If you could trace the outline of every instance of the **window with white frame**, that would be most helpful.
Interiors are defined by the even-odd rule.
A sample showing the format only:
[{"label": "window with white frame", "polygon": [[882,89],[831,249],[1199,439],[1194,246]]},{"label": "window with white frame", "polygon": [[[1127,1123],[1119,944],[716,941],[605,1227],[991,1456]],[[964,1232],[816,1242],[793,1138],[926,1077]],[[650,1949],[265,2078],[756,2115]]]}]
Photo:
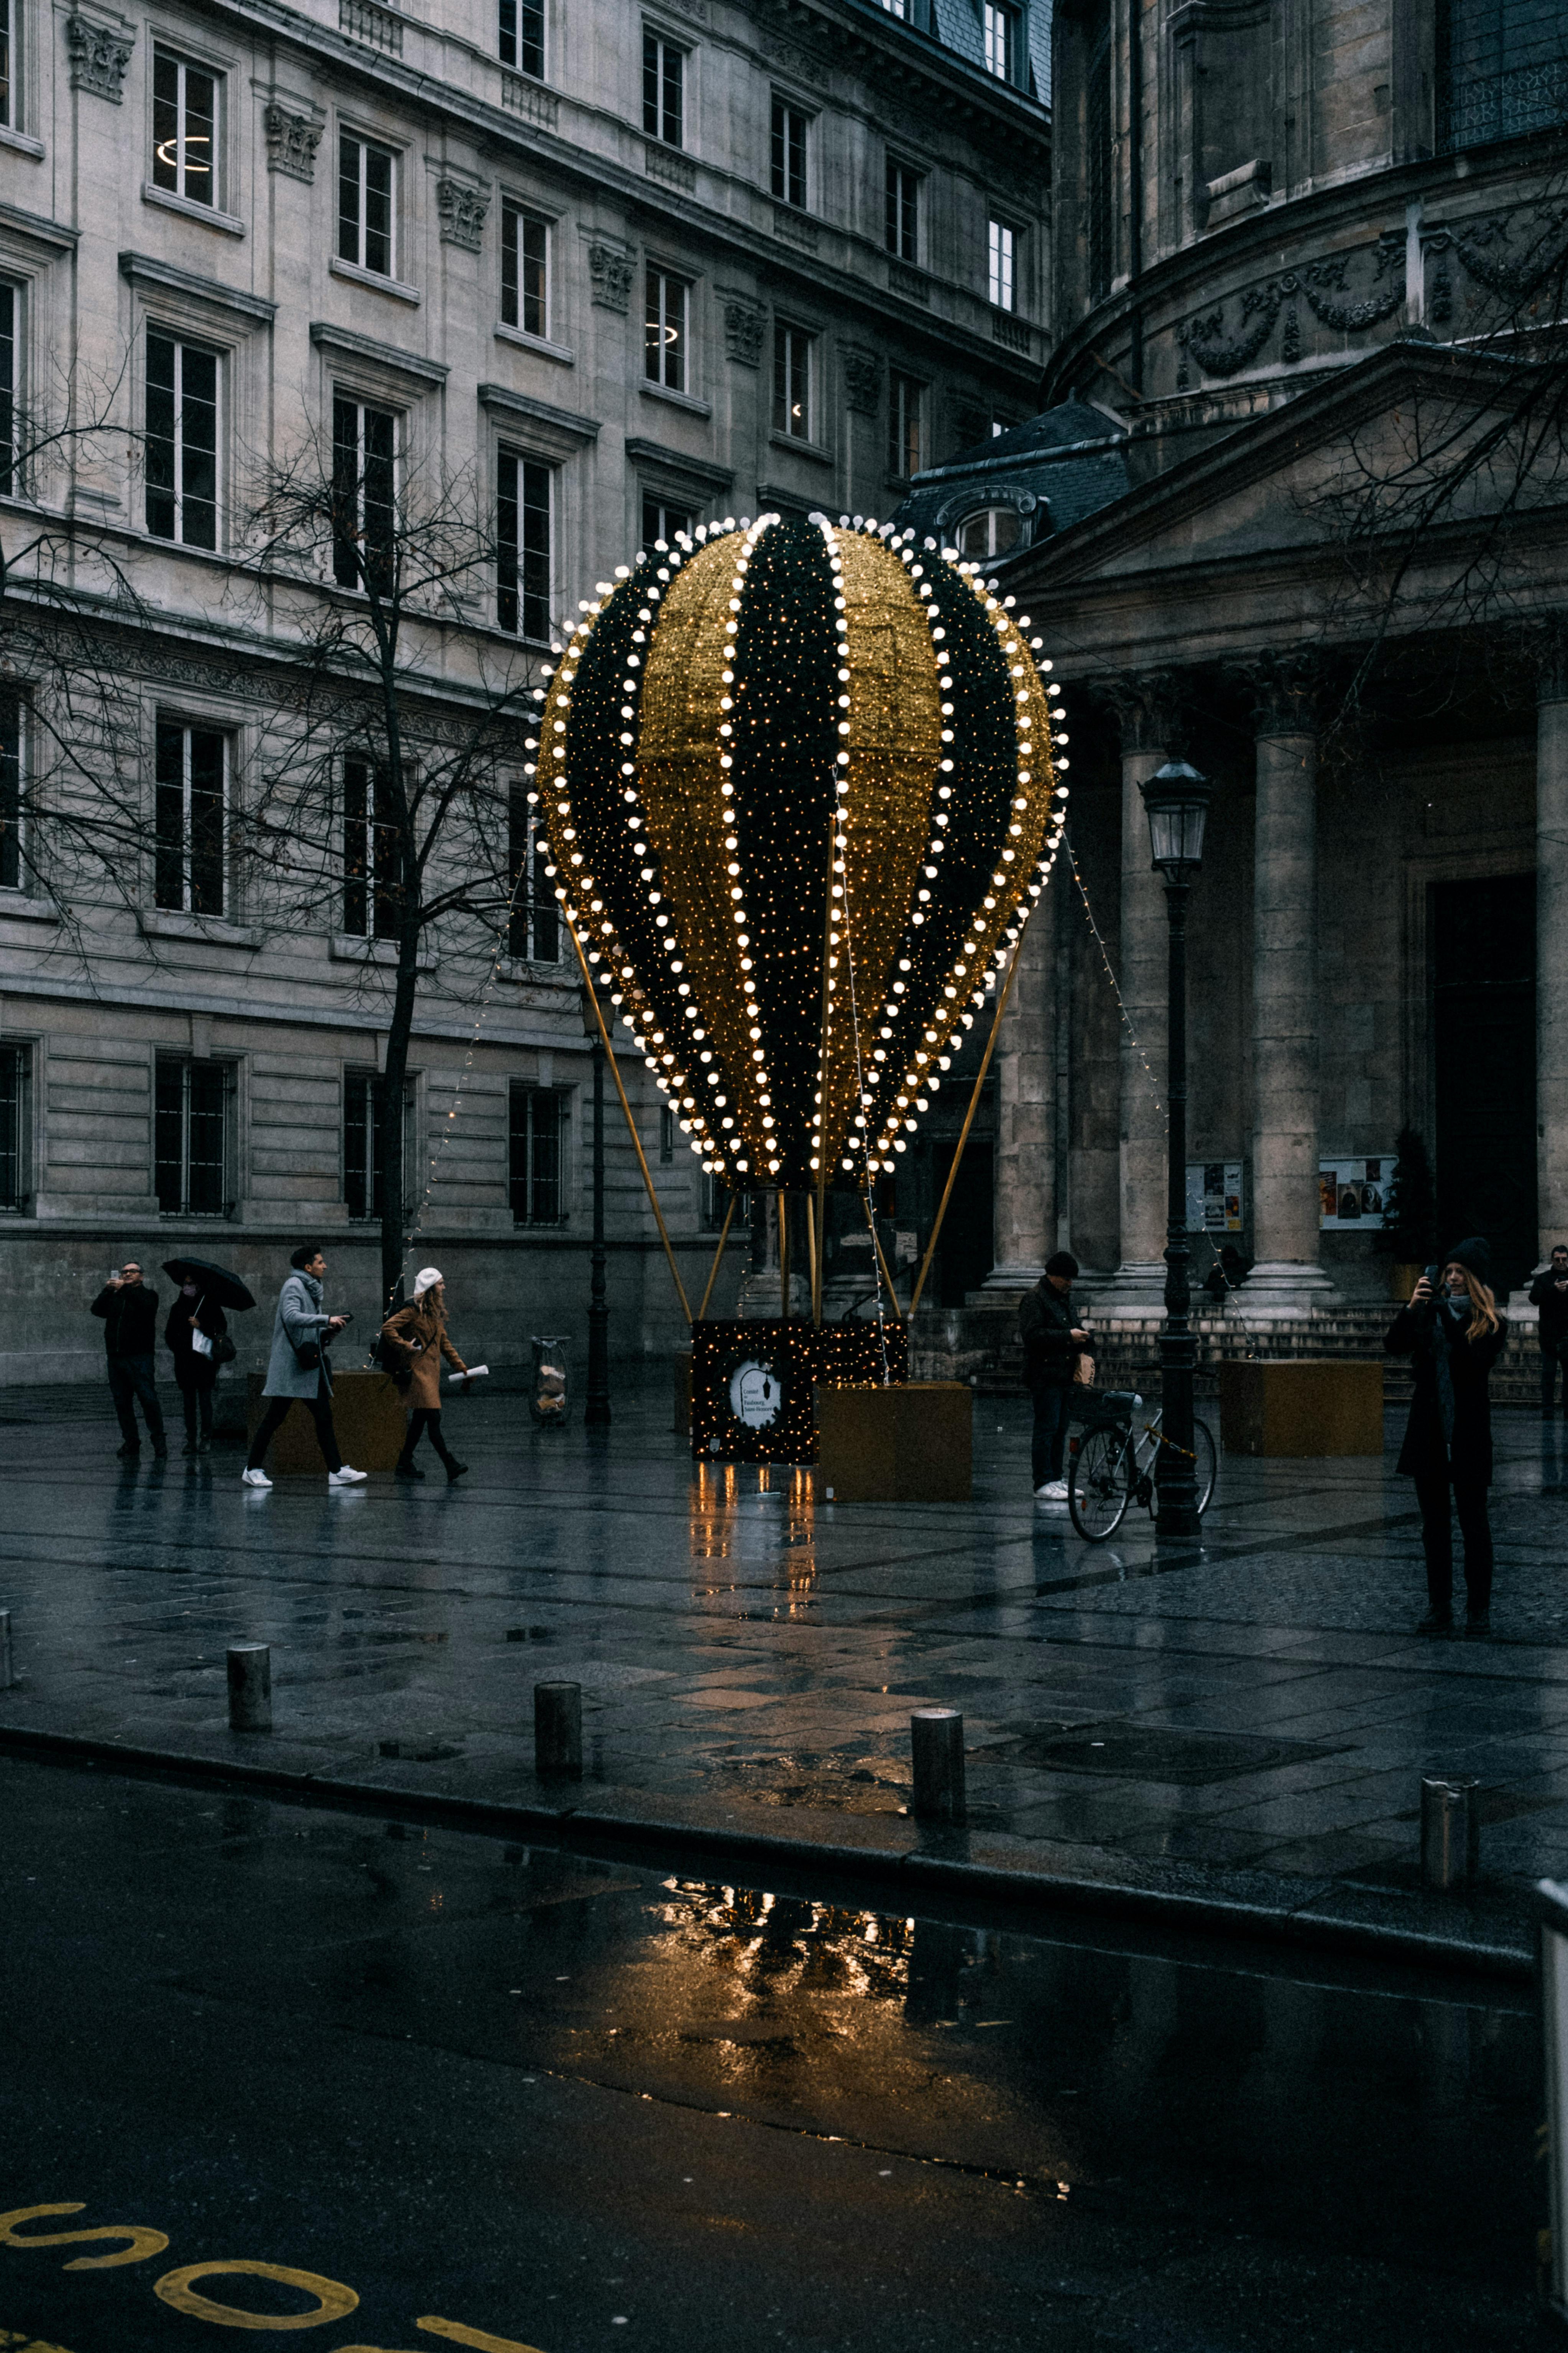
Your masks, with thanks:
[{"label": "window with white frame", "polygon": [[225,914],[230,744],[224,730],[159,716],[155,729],[154,821],[154,898],[159,909],[217,916]]},{"label": "window with white frame", "polygon": [[503,323],[544,340],[549,333],[549,269],[550,222],[512,201],[503,200],[502,207],[501,267],[501,314]]},{"label": "window with white frame", "polygon": [[650,268],[646,274],[644,374],[648,381],[667,389],[687,391],[687,359],[689,287],[685,281],[664,270]]},{"label": "window with white frame", "polygon": [[159,1055],[156,1060],[154,1106],[154,1184],[161,1215],[222,1218],[230,1210],[230,1109],[234,1072],[229,1063],[185,1056]]},{"label": "window with white frame", "polygon": [[389,579],[396,536],[396,475],[397,419],[395,412],[339,394],[334,397],[333,495],[334,575],[340,586],[384,590]]},{"label": "window with white frame", "polygon": [[0,1045],[0,1210],[17,1212],[25,1208],[30,1194],[28,1137],[29,1127],[30,1050],[25,1044]]},{"label": "window with white frame", "polygon": [[[386,1163],[381,1130],[381,1107],[385,1082],[376,1072],[365,1069],[345,1069],[344,1079],[344,1196],[351,1221],[371,1220],[382,1215]],[[409,1132],[412,1106],[411,1092],[405,1092],[400,1134],[395,1142],[400,1156],[399,1190],[403,1190],[409,1155]]]},{"label": "window with white frame", "polygon": [[19,291],[15,286],[0,283],[0,494],[10,495],[16,487],[16,410],[17,376]]},{"label": "window with white frame", "polygon": [[22,806],[23,714],[20,703],[13,697],[0,698],[0,888],[17,890],[23,885],[23,810]]},{"label": "window with white frame", "polygon": [[775,198],[803,210],[808,206],[808,150],[810,116],[787,100],[774,93],[771,102],[770,147],[771,189]]},{"label": "window with white frame", "polygon": [[508,954],[522,961],[556,963],[560,954],[560,915],[546,871],[551,860],[545,821],[529,807],[526,788],[520,785],[513,787],[509,799],[509,861],[511,890],[507,921]]},{"label": "window with white frame", "polygon": [[536,642],[546,642],[550,637],[553,469],[546,463],[503,448],[499,454],[497,479],[497,565],[499,626]]},{"label": "window with white frame", "polygon": [[773,431],[795,438],[810,440],[813,438],[814,353],[815,336],[800,329],[777,322],[774,334]]},{"label": "window with white frame", "polygon": [[890,478],[906,480],[920,471],[922,461],[922,411],[925,388],[918,381],[895,371],[889,378],[887,469]]},{"label": "window with white frame", "polygon": [[1017,16],[1013,9],[994,0],[981,0],[983,57],[986,69],[998,78],[1010,81],[1016,79]]},{"label": "window with white frame", "polygon": [[344,132],[339,140],[337,259],[388,279],[395,275],[394,215],[397,159],[392,151]]},{"label": "window with white frame", "polygon": [[1020,533],[1020,516],[1014,508],[1008,506],[982,510],[966,518],[960,525],[958,537],[960,554],[968,559],[988,560],[1007,554],[1016,545]]},{"label": "window with white frame", "polygon": [[501,63],[538,79],[544,79],[546,68],[545,39],[545,14],[543,0],[498,0],[498,52]]},{"label": "window with white frame", "polygon": [[156,327],[149,326],[146,337],[144,465],[147,532],[155,537],[213,550],[217,543],[219,358],[215,351],[186,343]]},{"label": "window with white frame", "polygon": [[645,27],[643,35],[643,119],[646,135],[677,148],[683,145],[685,51]]},{"label": "window with white frame", "polygon": [[913,19],[913,0],[880,0],[880,4],[885,11],[906,22]]},{"label": "window with white frame", "polygon": [[1017,258],[1017,237],[1013,227],[992,216],[988,224],[988,287],[990,302],[996,308],[1012,312],[1017,309],[1016,261]]},{"label": "window with white frame", "polygon": [[153,185],[159,189],[207,206],[217,206],[219,77],[161,47],[154,47],[153,101]]},{"label": "window with white frame", "polygon": [[17,0],[0,0],[0,124],[15,128],[20,121],[17,78],[19,65],[16,15]]},{"label": "window with white frame", "polygon": [[661,546],[666,547],[679,533],[690,533],[696,519],[695,510],[688,504],[673,502],[656,491],[644,489],[641,497],[641,545],[650,554]]},{"label": "window with white frame", "polygon": [[568,1099],[566,1092],[514,1080],[509,1085],[509,1189],[513,1217],[516,1225],[559,1225],[567,1219],[566,1169]]},{"label": "window with white frame", "polygon": [[912,263],[919,259],[919,219],[921,174],[889,157],[885,164],[885,242],[886,250],[899,259]]},{"label": "window with white frame", "polygon": [[400,832],[392,809],[387,765],[355,754],[343,763],[343,931],[356,937],[397,939],[400,932],[401,881]]}]

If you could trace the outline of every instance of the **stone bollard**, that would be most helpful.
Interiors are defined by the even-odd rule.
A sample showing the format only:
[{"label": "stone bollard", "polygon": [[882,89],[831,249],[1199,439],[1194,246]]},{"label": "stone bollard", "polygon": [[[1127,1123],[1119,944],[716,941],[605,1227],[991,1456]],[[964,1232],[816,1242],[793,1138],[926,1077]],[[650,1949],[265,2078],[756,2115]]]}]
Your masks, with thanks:
[{"label": "stone bollard", "polygon": [[229,1724],[235,1731],[257,1731],[272,1729],[270,1646],[265,1644],[229,1645],[227,1654]]},{"label": "stone bollard", "polygon": [[535,1769],[541,1778],[582,1778],[581,1686],[576,1683],[547,1682],[534,1685]]},{"label": "stone bollard", "polygon": [[1478,1876],[1479,1830],[1478,1798],[1480,1783],[1475,1778],[1456,1779],[1438,1776],[1424,1776],[1421,1784],[1421,1864],[1424,1885],[1431,1891],[1448,1891],[1470,1885]]},{"label": "stone bollard", "polygon": [[14,1682],[12,1661],[11,1616],[9,1609],[0,1609],[0,1692],[11,1688]]},{"label": "stone bollard", "polygon": [[914,1778],[913,1813],[918,1818],[953,1823],[963,1822],[966,1813],[963,1717],[960,1712],[944,1707],[915,1711],[910,1717]]}]

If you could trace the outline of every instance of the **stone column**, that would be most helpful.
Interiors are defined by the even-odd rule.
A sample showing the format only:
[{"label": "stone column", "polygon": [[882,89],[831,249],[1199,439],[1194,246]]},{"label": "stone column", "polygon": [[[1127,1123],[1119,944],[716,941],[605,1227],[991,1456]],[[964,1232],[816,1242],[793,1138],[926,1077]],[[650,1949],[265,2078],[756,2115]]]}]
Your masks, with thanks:
[{"label": "stone column", "polygon": [[1127,681],[1115,694],[1122,738],[1121,876],[1118,976],[1125,1014],[1120,1040],[1120,1135],[1119,1173],[1120,1262],[1109,1284],[1095,1297],[1097,1314],[1144,1316],[1163,1314],[1168,1178],[1164,1080],[1167,1030],[1168,926],[1163,881],[1151,863],[1149,825],[1139,786],[1166,761],[1174,727],[1171,679],[1159,675]]},{"label": "stone column", "polygon": [[1554,634],[1538,674],[1536,858],[1537,861],[1537,1011],[1536,1105],[1538,1145],[1538,1245],[1543,1262],[1553,1244],[1568,1239],[1568,961],[1561,948],[1568,931],[1568,633]]},{"label": "stone column", "polygon": [[999,1103],[994,1202],[995,1264],[986,1279],[985,1289],[1022,1291],[1040,1281],[1045,1259],[1056,1247],[1054,1057],[1055,941],[1062,876],[1068,871],[1063,857],[1022,936],[1019,964],[997,1045]]},{"label": "stone column", "polygon": [[1290,1317],[1332,1303],[1338,1294],[1319,1266],[1318,1009],[1316,966],[1316,715],[1308,665],[1280,661],[1255,674],[1256,792],[1253,980],[1253,1231],[1255,1265],[1245,1287],[1244,1312]]}]

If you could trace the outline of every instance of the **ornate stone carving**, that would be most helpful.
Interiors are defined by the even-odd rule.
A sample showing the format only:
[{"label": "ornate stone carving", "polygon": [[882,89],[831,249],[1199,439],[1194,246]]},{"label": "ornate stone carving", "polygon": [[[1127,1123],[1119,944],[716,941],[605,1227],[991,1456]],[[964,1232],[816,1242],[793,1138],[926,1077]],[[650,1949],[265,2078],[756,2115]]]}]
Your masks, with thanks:
[{"label": "ornate stone carving", "polygon": [[66,18],[66,37],[69,63],[70,88],[92,91],[116,104],[122,103],[122,85],[135,41],[134,29],[118,19],[114,27],[104,26],[77,13]]},{"label": "ornate stone carving", "polygon": [[505,69],[501,70],[502,105],[539,127],[553,130],[556,127],[558,106],[556,94],[534,80]]},{"label": "ornate stone carving", "polygon": [[[1451,227],[1439,227],[1423,234],[1423,251],[1436,262],[1428,292],[1427,317],[1436,323],[1447,324],[1453,316],[1454,296],[1447,258],[1451,253],[1470,278],[1510,306],[1541,292],[1553,300],[1568,251],[1568,205],[1556,205],[1537,210],[1495,215]],[[1521,248],[1513,243],[1515,228],[1522,227],[1526,241]]]},{"label": "ornate stone carving", "polygon": [[274,100],[268,104],[263,114],[270,171],[293,177],[308,185],[313,184],[315,155],[324,131],[324,117],[319,118],[313,112],[292,108]]},{"label": "ornate stone carving", "polygon": [[482,250],[483,227],[490,201],[490,190],[446,174],[437,177],[436,191],[440,225],[440,242],[474,252]]},{"label": "ornate stone carving", "polygon": [[1181,737],[1179,673],[1158,670],[1141,673],[1125,672],[1096,682],[1115,712],[1119,724],[1122,754],[1159,751],[1171,754]]},{"label": "ornate stone carving", "polygon": [[1313,653],[1268,653],[1234,667],[1234,673],[1247,693],[1252,704],[1255,731],[1259,737],[1317,734],[1319,723],[1318,699],[1321,681],[1319,663]]},{"label": "ornate stone carving", "polygon": [[[1404,269],[1405,232],[1402,228],[1382,231],[1375,246],[1331,255],[1246,289],[1240,296],[1241,317],[1237,332],[1228,331],[1224,302],[1185,322],[1175,330],[1180,355],[1176,389],[1191,389],[1190,360],[1206,376],[1225,379],[1239,373],[1259,358],[1283,312],[1281,358],[1292,364],[1303,356],[1298,301],[1304,302],[1319,321],[1338,333],[1361,332],[1392,316],[1405,300]],[[1372,290],[1359,297],[1352,294],[1348,275],[1353,264],[1371,257]]]},{"label": "ornate stone carving", "polygon": [[798,47],[776,38],[764,37],[759,43],[763,55],[781,69],[818,87],[826,88],[831,84],[831,71],[825,63]]},{"label": "ornate stone carving", "polygon": [[850,348],[843,352],[843,369],[846,406],[853,413],[872,417],[879,415],[881,403],[882,364],[874,353]]},{"label": "ornate stone carving", "polygon": [[766,314],[762,308],[747,295],[719,290],[722,301],[726,355],[731,362],[753,368],[759,366],[766,324]]},{"label": "ornate stone carving", "polygon": [[403,45],[403,23],[399,12],[378,5],[378,0],[339,0],[339,29],[344,36],[363,45],[401,56]]},{"label": "ornate stone carving", "polygon": [[694,162],[680,150],[651,139],[645,145],[645,170],[648,175],[687,193],[694,191],[696,184],[696,167]]},{"label": "ornate stone carving", "polygon": [[628,311],[634,273],[633,262],[622,249],[599,242],[592,242],[588,248],[592,288],[591,300],[595,305],[624,315]]}]

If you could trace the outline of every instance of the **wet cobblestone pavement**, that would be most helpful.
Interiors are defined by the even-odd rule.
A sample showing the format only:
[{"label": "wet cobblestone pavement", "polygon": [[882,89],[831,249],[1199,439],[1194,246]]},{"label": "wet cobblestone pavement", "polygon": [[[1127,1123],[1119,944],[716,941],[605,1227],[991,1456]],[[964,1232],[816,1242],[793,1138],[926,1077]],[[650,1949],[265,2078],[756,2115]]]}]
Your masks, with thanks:
[{"label": "wet cobblestone pavement", "polygon": [[[0,1402],[7,1513],[0,1559],[0,1605],[12,1609],[18,1684],[0,1698],[0,1734],[46,1732],[201,1758],[241,1758],[330,1780],[800,1839],[895,1860],[940,1852],[992,1870],[1077,1874],[1378,1922],[1426,1921],[1524,1952],[1530,1882],[1568,1873],[1568,1581],[1563,1573],[1563,1425],[1499,1414],[1496,1637],[1487,1643],[1415,1639],[1424,1590],[1414,1494],[1387,1462],[1224,1461],[1202,1547],[1159,1553],[1140,1515],[1098,1548],[1028,1495],[1026,1408],[979,1399],[972,1505],[816,1505],[810,1472],[693,1464],[668,1428],[667,1387],[647,1382],[607,1434],[534,1431],[514,1396],[460,1402],[449,1420],[473,1469],[465,1482],[331,1493],[313,1478],[243,1491],[236,1454],[120,1466],[112,1421],[83,1394],[9,1392]],[[1424,1905],[1414,1887],[1419,1774],[1434,1769],[1481,1778],[1485,1883],[1469,1906]],[[908,1817],[908,1713],[929,1703],[962,1707],[969,1754],[968,1832],[926,1832]],[[533,1777],[531,1684],[546,1675],[584,1685],[586,1778],[567,1798]],[[274,1733],[246,1737],[228,1731],[222,1651],[235,1639],[273,1645]]]}]

